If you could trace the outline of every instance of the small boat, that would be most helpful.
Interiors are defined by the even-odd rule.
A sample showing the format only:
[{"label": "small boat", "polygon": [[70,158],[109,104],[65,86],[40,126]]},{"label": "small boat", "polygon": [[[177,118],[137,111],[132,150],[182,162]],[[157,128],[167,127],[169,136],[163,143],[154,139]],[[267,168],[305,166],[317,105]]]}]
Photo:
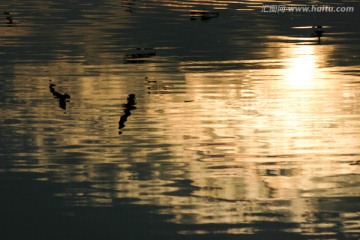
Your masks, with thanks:
[{"label": "small boat", "polygon": [[312,32],[312,36],[321,37],[324,32],[325,32],[322,26],[313,26],[312,29],[314,29],[313,34]]},{"label": "small boat", "polygon": [[8,21],[7,24],[12,24],[13,22],[13,18],[10,14],[10,12],[6,11],[4,11],[4,15],[7,16],[4,18]]},{"label": "small boat", "polygon": [[124,62],[127,63],[140,63],[145,62],[146,59],[151,57],[156,56],[156,49],[152,48],[136,48],[132,50],[125,54],[124,58]]},{"label": "small boat", "polygon": [[13,18],[11,16],[8,16],[5,18],[9,21],[6,23],[11,24],[13,23]]},{"label": "small boat", "polygon": [[190,19],[192,20],[196,20],[198,18],[202,20],[202,21],[206,21],[219,16],[219,13],[217,12],[212,12],[204,10],[191,10],[190,13]]},{"label": "small boat", "polygon": [[322,36],[325,31],[324,31],[323,27],[319,25],[320,26],[313,26],[312,29],[314,29],[313,34],[312,32],[311,36],[319,38],[318,39],[318,43],[320,43],[321,39]]}]

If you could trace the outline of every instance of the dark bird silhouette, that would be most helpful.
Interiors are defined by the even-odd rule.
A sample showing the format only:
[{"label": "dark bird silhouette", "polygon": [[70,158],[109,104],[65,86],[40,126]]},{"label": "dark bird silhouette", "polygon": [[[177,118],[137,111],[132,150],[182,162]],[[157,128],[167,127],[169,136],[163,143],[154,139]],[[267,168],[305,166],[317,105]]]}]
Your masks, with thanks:
[{"label": "dark bird silhouette", "polygon": [[51,93],[52,93],[54,97],[58,99],[59,103],[59,107],[65,110],[66,110],[66,104],[69,100],[70,99],[70,95],[66,93],[62,94],[61,93],[56,91],[56,90],[53,88],[57,85],[50,83],[49,88]]},{"label": "dark bird silhouette", "polygon": [[128,98],[127,99],[127,103],[123,105],[125,109],[124,110],[124,114],[120,117],[119,124],[119,134],[123,134],[122,133],[121,129],[125,127],[125,122],[126,122],[128,117],[131,115],[131,111],[136,109],[135,94],[129,94]]}]

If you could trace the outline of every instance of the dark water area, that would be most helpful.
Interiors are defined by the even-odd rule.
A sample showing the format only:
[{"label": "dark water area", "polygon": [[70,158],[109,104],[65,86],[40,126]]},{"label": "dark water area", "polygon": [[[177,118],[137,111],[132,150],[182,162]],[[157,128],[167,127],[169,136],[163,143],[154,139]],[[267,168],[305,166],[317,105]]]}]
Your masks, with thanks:
[{"label": "dark water area", "polygon": [[[360,47],[360,4],[356,1],[178,1],[154,0],[42,1],[38,0],[22,1],[14,0],[9,3],[0,3],[0,105],[0,213],[1,239],[284,239],[360,239]],[[263,6],[275,4],[291,6],[310,5],[353,6],[355,11],[346,13],[262,13]],[[325,31],[319,44],[311,26],[322,26]]]}]

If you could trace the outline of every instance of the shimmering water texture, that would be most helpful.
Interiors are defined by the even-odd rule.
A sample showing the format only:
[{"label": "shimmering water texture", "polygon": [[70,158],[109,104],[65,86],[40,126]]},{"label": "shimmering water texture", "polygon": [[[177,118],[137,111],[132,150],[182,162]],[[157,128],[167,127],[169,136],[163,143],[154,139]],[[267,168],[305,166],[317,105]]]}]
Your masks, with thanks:
[{"label": "shimmering water texture", "polygon": [[[270,1],[202,1],[130,0],[66,1],[14,0],[0,5],[0,102],[1,106],[0,175],[0,222],[2,239],[239,239],[360,239],[360,51],[358,45],[360,39],[359,18],[360,5],[352,0],[341,4],[355,7],[354,13],[261,13],[262,5]],[[280,4],[299,5],[305,1],[276,1]],[[309,1],[309,4],[339,4],[332,1]]]}]

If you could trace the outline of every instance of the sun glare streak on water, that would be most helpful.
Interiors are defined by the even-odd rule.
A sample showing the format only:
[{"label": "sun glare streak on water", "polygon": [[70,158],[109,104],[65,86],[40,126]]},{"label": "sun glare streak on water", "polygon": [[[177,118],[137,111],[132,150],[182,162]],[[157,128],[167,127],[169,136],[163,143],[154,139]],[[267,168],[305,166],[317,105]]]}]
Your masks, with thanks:
[{"label": "sun glare streak on water", "polygon": [[[8,174],[29,184],[32,191],[36,184],[48,183],[52,191],[37,191],[46,199],[54,196],[64,207],[59,211],[71,220],[85,208],[91,213],[103,214],[103,207],[114,209],[148,206],[152,209],[139,217],[155,214],[153,219],[138,225],[146,237],[148,223],[155,221],[156,236],[168,236],[163,224],[173,224],[174,232],[181,235],[252,236],[263,233],[279,238],[308,239],[357,239],[359,235],[360,111],[359,51],[355,43],[360,37],[358,29],[347,24],[358,20],[358,15],[348,14],[334,16],[310,14],[262,14],[260,1],[102,1],[90,3],[27,1],[15,1],[4,7],[14,15],[14,25],[1,23],[0,48],[1,151],[0,175]],[[320,23],[327,26],[321,45],[311,36],[311,25]],[[21,201],[23,195],[10,192],[9,196],[31,213],[31,205]],[[140,221],[130,210],[129,219],[120,214],[115,217],[126,223]],[[55,201],[44,204],[51,209]],[[24,223],[32,217],[24,216]],[[101,233],[106,228],[96,227]],[[280,1],[287,4],[300,2]],[[52,91],[49,84],[56,84]]]}]

